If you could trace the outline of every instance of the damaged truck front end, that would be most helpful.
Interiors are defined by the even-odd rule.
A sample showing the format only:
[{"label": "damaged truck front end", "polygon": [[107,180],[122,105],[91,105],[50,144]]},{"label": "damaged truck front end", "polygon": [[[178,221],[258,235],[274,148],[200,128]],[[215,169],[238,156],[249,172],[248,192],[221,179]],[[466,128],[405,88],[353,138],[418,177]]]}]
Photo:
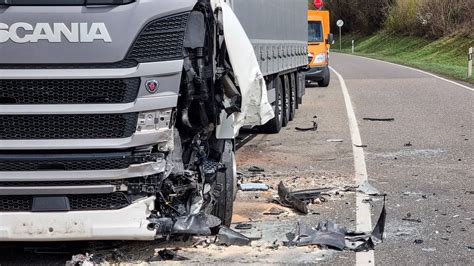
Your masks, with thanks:
[{"label": "damaged truck front end", "polygon": [[[229,60],[223,35],[222,10],[205,0],[176,2],[140,0],[96,7],[72,6],[41,6],[41,0],[34,6],[16,5],[14,0],[0,6],[0,29],[8,28],[9,40],[0,39],[0,196],[0,241],[119,240],[150,240],[175,234],[211,235],[221,224],[230,225],[236,184],[233,136],[222,138],[216,132],[223,121],[241,110],[241,94]],[[104,27],[94,29],[96,37],[72,42],[73,21],[104,21]],[[11,34],[13,24],[35,35],[35,28],[51,29],[51,36],[35,42],[23,42]],[[82,8],[94,8],[94,13],[84,17]],[[53,22],[67,20],[62,27]],[[69,14],[67,18],[54,11]],[[40,21],[51,21],[39,27]]]}]

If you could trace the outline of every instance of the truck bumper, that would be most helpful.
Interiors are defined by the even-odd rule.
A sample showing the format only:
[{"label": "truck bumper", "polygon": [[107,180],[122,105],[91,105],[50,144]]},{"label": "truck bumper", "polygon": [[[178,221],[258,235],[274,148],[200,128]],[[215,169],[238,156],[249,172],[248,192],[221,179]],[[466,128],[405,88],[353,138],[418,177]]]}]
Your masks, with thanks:
[{"label": "truck bumper", "polygon": [[327,65],[325,66],[310,67],[309,71],[306,72],[306,81],[322,81],[329,71],[329,69]]},{"label": "truck bumper", "polygon": [[149,230],[147,227],[150,222],[147,219],[154,208],[155,197],[149,197],[147,198],[138,200],[125,208],[117,210],[95,211],[49,212],[22,212],[0,213],[0,241],[69,241],[92,240],[155,240],[156,230]]}]

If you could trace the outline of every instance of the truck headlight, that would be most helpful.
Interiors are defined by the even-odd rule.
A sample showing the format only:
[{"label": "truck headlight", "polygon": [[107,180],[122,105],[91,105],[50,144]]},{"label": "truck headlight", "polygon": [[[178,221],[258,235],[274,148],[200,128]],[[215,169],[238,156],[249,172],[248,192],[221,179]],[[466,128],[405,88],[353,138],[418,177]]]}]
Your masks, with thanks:
[{"label": "truck headlight", "polygon": [[315,63],[322,63],[326,61],[326,54],[324,53],[320,53],[315,57],[314,62]]}]

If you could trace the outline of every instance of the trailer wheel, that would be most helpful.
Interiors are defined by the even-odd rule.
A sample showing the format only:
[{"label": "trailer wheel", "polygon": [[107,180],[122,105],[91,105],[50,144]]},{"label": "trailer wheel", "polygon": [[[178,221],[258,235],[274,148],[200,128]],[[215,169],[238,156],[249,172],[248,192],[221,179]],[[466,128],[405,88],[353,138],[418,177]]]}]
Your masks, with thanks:
[{"label": "trailer wheel", "polygon": [[282,125],[283,127],[287,126],[290,119],[290,103],[291,99],[290,92],[291,90],[288,75],[287,75],[282,76],[282,77],[284,84],[284,89],[283,87],[284,92],[284,96],[283,113],[283,118]]},{"label": "trailer wheel", "polygon": [[222,140],[222,154],[221,161],[226,167],[225,171],[218,173],[216,179],[216,185],[220,187],[220,193],[213,210],[214,215],[221,219],[223,225],[230,226],[232,218],[233,210],[233,204],[236,196],[237,190],[237,170],[234,151],[233,144],[232,140]]},{"label": "trailer wheel", "polygon": [[289,121],[293,121],[294,118],[296,114],[297,98],[296,92],[297,94],[295,78],[294,73],[290,73],[289,75],[290,81],[290,89],[291,87],[290,94],[290,104]]},{"label": "trailer wheel", "polygon": [[278,77],[273,80],[275,89],[275,103],[273,104],[273,108],[275,116],[274,118],[269,121],[264,125],[260,127],[259,131],[263,133],[268,133],[270,134],[279,133],[281,129],[283,121],[283,89],[281,79]]},{"label": "trailer wheel", "polygon": [[330,72],[329,68],[327,68],[323,79],[320,81],[318,81],[318,86],[321,87],[328,87],[330,82]]}]

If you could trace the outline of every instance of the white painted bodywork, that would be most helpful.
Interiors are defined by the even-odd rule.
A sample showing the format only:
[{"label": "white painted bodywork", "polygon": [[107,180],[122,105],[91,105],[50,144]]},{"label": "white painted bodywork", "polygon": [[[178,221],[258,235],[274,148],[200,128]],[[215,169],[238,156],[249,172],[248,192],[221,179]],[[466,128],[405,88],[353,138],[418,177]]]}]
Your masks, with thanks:
[{"label": "white painted bodywork", "polygon": [[154,208],[155,197],[149,197],[138,201],[124,208],[117,210],[95,211],[48,212],[28,212],[0,213],[0,241],[65,241],[88,240],[154,240],[156,235],[156,231],[147,229],[149,222],[147,219]]},{"label": "white painted bodywork", "polygon": [[[233,68],[242,97],[242,103],[241,112],[230,117],[233,121],[233,136],[237,135],[241,127],[246,126],[256,126],[264,124],[274,117],[274,112],[268,100],[266,85],[261,71],[251,42],[238,19],[229,5],[220,0],[211,1],[214,8],[221,6],[223,14],[224,37],[225,39],[230,61]],[[221,128],[218,132],[218,137],[225,134],[229,135],[229,131]]]}]

